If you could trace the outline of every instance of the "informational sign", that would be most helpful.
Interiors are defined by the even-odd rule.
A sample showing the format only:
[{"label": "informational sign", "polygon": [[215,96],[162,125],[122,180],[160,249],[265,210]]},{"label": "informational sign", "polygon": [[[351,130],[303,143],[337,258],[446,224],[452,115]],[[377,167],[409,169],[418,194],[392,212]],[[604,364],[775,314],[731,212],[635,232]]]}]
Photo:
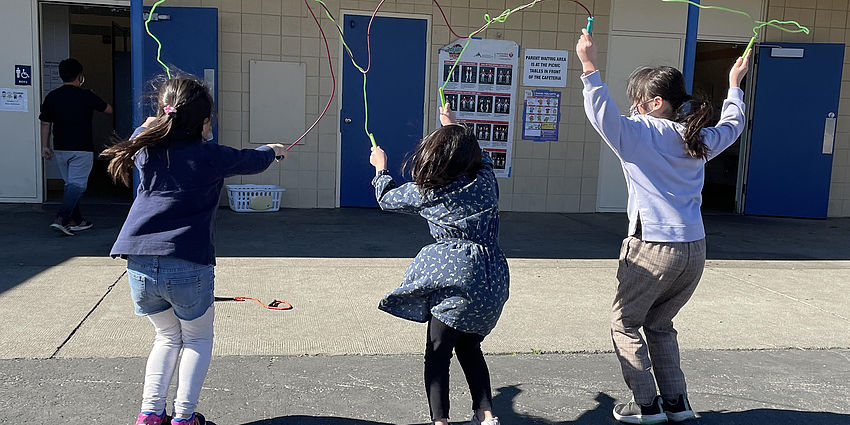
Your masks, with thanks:
[{"label": "informational sign", "polygon": [[567,70],[568,52],[564,50],[532,49],[525,49],[524,59],[523,76],[523,85],[528,86],[553,87],[566,87],[567,79]]},{"label": "informational sign", "polygon": [[42,99],[51,91],[62,86],[63,82],[60,77],[58,69],[59,61],[44,61],[42,65]]},{"label": "informational sign", "polygon": [[[497,177],[509,177],[511,168],[511,156],[513,145],[515,106],[515,97],[517,82],[515,77],[518,67],[519,48],[515,42],[503,40],[472,39],[470,43],[453,72],[449,73],[463,48],[465,40],[457,40],[439,49],[439,74],[442,82],[448,81],[444,90],[446,101],[456,113],[458,120],[464,123],[474,130],[482,149],[490,153],[494,161],[495,173]],[[438,114],[436,125],[440,126]]]},{"label": "informational sign", "polygon": [[22,86],[32,86],[32,79],[31,74],[32,70],[30,65],[15,65],[15,85]]},{"label": "informational sign", "polygon": [[541,142],[558,140],[558,136],[560,116],[560,106],[561,92],[542,89],[535,90],[526,90],[524,106],[522,139],[527,140],[532,140]]},{"label": "informational sign", "polygon": [[28,112],[27,89],[22,89],[0,88],[0,111],[13,111]]}]

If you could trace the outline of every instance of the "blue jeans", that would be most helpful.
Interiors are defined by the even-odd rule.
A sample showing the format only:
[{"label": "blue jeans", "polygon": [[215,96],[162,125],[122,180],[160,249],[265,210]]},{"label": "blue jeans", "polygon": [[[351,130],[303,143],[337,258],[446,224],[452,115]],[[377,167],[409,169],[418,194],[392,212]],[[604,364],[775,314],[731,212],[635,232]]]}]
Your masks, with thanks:
[{"label": "blue jeans", "polygon": [[202,316],[214,302],[214,266],[194,263],[173,257],[163,256],[151,256],[129,255],[127,267],[131,294],[135,307],[135,313],[142,316],[151,315],[173,308],[176,316],[182,320],[193,320]]},{"label": "blue jeans", "polygon": [[62,178],[65,182],[63,200],[57,215],[61,220],[61,224],[67,224],[72,220],[78,224],[83,220],[79,207],[79,200],[86,189],[88,180],[93,164],[93,153],[84,151],[66,151],[58,150],[54,152],[55,160]]},{"label": "blue jeans", "polygon": [[179,364],[178,382],[174,402],[174,416],[189,418],[197,405],[201,389],[210,364],[214,334],[214,314],[213,297],[214,266],[197,264],[169,256],[142,256],[130,255],[128,259],[128,276],[136,314],[146,316],[154,326],[156,335],[146,367],[141,410],[158,412],[165,409],[168,390],[175,371]]}]

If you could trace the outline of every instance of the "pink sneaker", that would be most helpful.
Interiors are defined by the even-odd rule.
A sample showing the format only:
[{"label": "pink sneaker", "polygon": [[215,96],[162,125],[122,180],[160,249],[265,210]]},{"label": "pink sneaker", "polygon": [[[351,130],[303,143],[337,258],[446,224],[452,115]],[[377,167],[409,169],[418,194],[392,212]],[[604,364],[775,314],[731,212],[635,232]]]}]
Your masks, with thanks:
[{"label": "pink sneaker", "polygon": [[175,418],[171,420],[171,425],[205,425],[206,423],[205,417],[201,414],[196,412],[191,417],[185,420],[178,420]]},{"label": "pink sneaker", "polygon": [[157,415],[154,413],[140,413],[137,418],[136,425],[170,425],[171,417],[164,413],[162,416]]}]

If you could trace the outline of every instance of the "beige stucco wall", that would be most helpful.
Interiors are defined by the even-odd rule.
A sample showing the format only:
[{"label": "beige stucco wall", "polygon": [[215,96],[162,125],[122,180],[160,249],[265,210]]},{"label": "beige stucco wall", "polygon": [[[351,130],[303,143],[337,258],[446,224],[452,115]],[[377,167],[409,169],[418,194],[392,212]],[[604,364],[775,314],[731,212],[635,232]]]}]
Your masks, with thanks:
[{"label": "beige stucco wall", "polygon": [[[582,110],[578,64],[572,53],[578,29],[584,25],[585,15],[574,3],[565,1],[546,1],[502,24],[494,24],[483,36],[514,40],[524,48],[556,48],[570,51],[570,74],[567,88],[563,89],[563,107],[560,138],[557,142],[539,143],[519,140],[519,131],[515,133],[512,177],[501,181],[502,209],[520,211],[589,212],[597,210],[597,189],[600,172],[600,141],[595,132],[587,123]],[[324,50],[314,23],[300,0],[169,0],[165,5],[215,7],[219,9],[219,111],[221,143],[236,147],[254,147],[249,142],[249,64],[251,60],[291,61],[307,64],[307,85],[305,126],[313,121],[330,94],[330,82],[323,56]],[[317,130],[307,137],[305,144],[294,149],[290,160],[258,176],[230,179],[231,183],[276,183],[288,188],[283,205],[290,207],[335,207],[337,198],[338,152],[338,105],[336,101]],[[763,0],[762,11],[770,18],[796,19],[814,30],[807,36],[767,31],[765,41],[847,42],[850,37],[848,18],[849,0]],[[850,120],[845,116],[850,108],[850,55],[848,51],[845,60],[829,206],[829,216],[850,216]],[[605,78],[612,2],[645,3],[638,12],[613,18],[622,31],[657,33],[658,25],[642,25],[639,15],[656,16],[655,11],[665,11],[681,17],[677,6],[639,0],[585,0],[596,16],[595,33]],[[431,0],[388,0],[383,10],[431,17],[431,93],[436,94],[436,49],[450,41],[448,32]],[[457,32],[466,33],[480,24],[485,11],[494,14],[520,2],[499,0],[442,0],[444,8]],[[5,200],[40,200],[40,166],[36,165],[16,173],[6,166],[6,183],[30,188]],[[17,120],[6,128],[20,132],[21,158],[30,161],[38,157],[34,114],[38,106],[30,104],[32,120]],[[745,34],[724,30],[733,23],[722,19],[712,22],[701,17],[701,39],[716,39],[725,34],[730,41],[745,38]],[[338,18],[341,10],[371,13],[377,0],[328,0],[328,5]],[[32,21],[35,0],[15,0],[16,22]],[[36,62],[37,33],[33,27],[33,46],[16,59],[10,56],[8,62]],[[730,6],[732,2],[755,13],[759,8],[756,0],[741,2],[717,0],[717,4]],[[337,73],[341,64],[338,39],[331,40],[331,52]],[[327,34],[335,34],[329,20],[321,18]],[[430,111],[436,110],[436,95],[430,95]],[[430,129],[435,118],[432,113],[425,122]],[[676,30],[667,35],[678,37],[680,31]],[[520,85],[517,96],[526,88]],[[522,118],[517,114],[517,127]]]},{"label": "beige stucco wall", "polygon": [[[305,125],[311,124],[327,101],[331,88],[323,44],[314,23],[301,0],[168,0],[169,6],[202,6],[219,8],[220,26],[219,99],[221,143],[236,147],[254,147],[249,142],[249,61],[254,60],[290,61],[306,63],[307,68],[307,106]],[[518,139],[514,141],[512,178],[500,180],[502,209],[520,211],[595,212],[599,155],[599,138],[586,121],[582,108],[578,61],[571,55],[569,82],[562,94],[563,110],[558,142],[538,143]],[[318,128],[308,136],[304,145],[295,147],[290,158],[280,167],[273,167],[261,175],[230,179],[230,183],[274,183],[286,187],[283,204],[288,207],[331,208],[336,206],[337,184],[339,106],[335,101]],[[523,48],[565,49],[572,53],[579,29],[586,24],[586,13],[572,2],[546,1],[520,14],[514,15],[505,24],[493,24],[483,37],[516,41]],[[431,57],[430,110],[436,111],[437,91],[436,65],[438,48],[451,41],[449,32],[432,0],[392,0],[386,2],[381,11],[430,17],[433,26],[431,30]],[[482,25],[485,12],[494,15],[520,2],[499,0],[443,0],[441,4],[456,32],[465,34]],[[604,70],[611,0],[583,0],[596,14],[594,29]],[[378,1],[328,0],[327,4],[338,19],[341,10],[371,14]],[[330,36],[331,52],[337,75],[340,67],[339,42],[330,20],[322,18],[325,33]],[[424,123],[431,130],[436,118],[432,112]],[[517,95],[520,100],[525,87],[520,84]],[[517,126],[521,125],[521,115],[516,113]]]}]

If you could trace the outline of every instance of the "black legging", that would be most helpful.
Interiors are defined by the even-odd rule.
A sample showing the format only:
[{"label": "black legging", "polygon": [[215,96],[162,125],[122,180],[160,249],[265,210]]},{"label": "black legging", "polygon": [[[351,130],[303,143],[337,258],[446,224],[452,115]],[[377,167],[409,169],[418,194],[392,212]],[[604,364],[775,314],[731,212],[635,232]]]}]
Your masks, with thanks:
[{"label": "black legging", "polygon": [[432,420],[449,418],[449,369],[453,348],[467,380],[472,398],[472,410],[491,409],[492,403],[492,398],[489,373],[480,345],[485,337],[481,335],[461,332],[446,325],[432,316],[428,324],[424,374],[426,393],[428,397]]}]

